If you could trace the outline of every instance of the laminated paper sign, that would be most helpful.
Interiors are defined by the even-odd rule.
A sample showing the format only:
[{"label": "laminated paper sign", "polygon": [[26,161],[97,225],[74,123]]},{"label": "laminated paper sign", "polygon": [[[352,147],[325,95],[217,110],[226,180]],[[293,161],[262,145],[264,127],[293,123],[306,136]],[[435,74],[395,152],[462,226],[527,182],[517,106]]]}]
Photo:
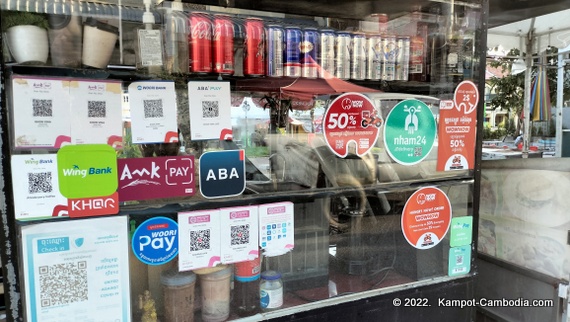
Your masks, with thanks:
[{"label": "laminated paper sign", "polygon": [[131,305],[129,283],[128,242],[127,216],[120,216],[91,219],[50,222],[22,227],[23,275],[25,290],[25,307],[29,321],[57,322],[64,321],[87,321],[97,316],[104,317],[106,321],[129,321],[131,317],[130,310]]},{"label": "laminated paper sign", "polygon": [[229,82],[193,82],[188,82],[188,90],[191,137],[192,140],[208,140],[212,139],[227,140],[232,138],[231,109],[231,103],[230,86]]},{"label": "laminated paper sign", "polygon": [[294,204],[291,202],[281,202],[279,203],[264,204],[259,206],[259,235],[261,247],[264,251],[264,256],[276,256],[284,254],[292,250],[294,246]]},{"label": "laminated paper sign", "polygon": [[232,207],[220,209],[221,229],[221,233],[222,263],[227,264],[255,259],[259,256],[258,229],[258,206],[248,206],[246,207]]},{"label": "laminated paper sign", "polygon": [[121,81],[94,81],[83,80],[77,81],[70,81],[71,111],[71,138],[73,144],[108,144],[114,147],[118,147],[122,146],[122,102]]},{"label": "laminated paper sign", "polygon": [[177,110],[176,109],[176,96],[174,82],[166,81],[146,81],[131,83],[128,88],[131,119],[132,139],[132,143],[169,143],[178,142]]},{"label": "laminated paper sign", "polygon": [[70,142],[70,129],[69,120],[70,114],[69,81],[62,79],[57,79],[17,76],[13,76],[12,83],[15,148],[52,147],[58,148],[65,144]]},{"label": "laminated paper sign", "polygon": [[208,267],[213,267],[220,263],[221,246],[220,243],[221,236],[220,227],[220,210],[211,210],[182,212],[178,214],[179,234],[179,256],[178,265],[179,271],[185,271]]},{"label": "laminated paper sign", "polygon": [[15,219],[22,220],[46,218],[67,215],[67,199],[59,192],[57,161],[57,154],[37,154],[35,155],[13,155],[11,159],[12,161],[12,169],[14,196]]}]

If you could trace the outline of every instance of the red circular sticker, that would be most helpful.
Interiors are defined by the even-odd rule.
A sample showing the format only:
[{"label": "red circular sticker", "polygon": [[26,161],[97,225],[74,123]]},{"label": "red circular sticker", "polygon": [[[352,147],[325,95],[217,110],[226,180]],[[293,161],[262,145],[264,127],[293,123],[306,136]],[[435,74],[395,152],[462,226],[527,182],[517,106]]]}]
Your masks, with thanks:
[{"label": "red circular sticker", "polygon": [[403,210],[401,223],[404,236],[408,242],[414,247],[418,249],[428,249],[437,245],[445,236],[450,226],[451,220],[451,205],[449,199],[443,191],[434,187],[426,187],[415,192],[407,201]]},{"label": "red circular sticker", "polygon": [[348,155],[349,151],[349,143],[356,145],[356,155],[361,156],[369,152],[376,142],[380,126],[384,123],[380,111],[376,110],[371,100],[367,97],[358,93],[347,93],[338,97],[331,103],[324,116],[324,123],[323,130],[326,142],[331,150],[339,157],[344,157]]},{"label": "red circular sticker", "polygon": [[459,111],[463,111],[467,115],[474,111],[477,107],[479,99],[479,94],[477,86],[473,82],[469,81],[462,81],[456,88],[454,95],[454,100],[455,106]]}]

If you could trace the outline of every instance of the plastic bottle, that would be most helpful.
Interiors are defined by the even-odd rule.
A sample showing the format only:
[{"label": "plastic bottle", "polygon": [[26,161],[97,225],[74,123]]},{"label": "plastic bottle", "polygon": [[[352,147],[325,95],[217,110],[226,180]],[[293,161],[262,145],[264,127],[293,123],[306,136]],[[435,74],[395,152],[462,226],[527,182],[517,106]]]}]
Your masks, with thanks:
[{"label": "plastic bottle", "polygon": [[164,49],[165,70],[168,74],[179,73],[188,73],[189,69],[189,55],[188,32],[189,34],[188,18],[187,14],[183,12],[183,3],[179,0],[172,2],[170,8],[165,8],[164,17],[163,35]]},{"label": "plastic bottle", "polygon": [[269,311],[274,310],[280,308],[283,304],[283,284],[281,278],[281,273],[274,271],[266,271],[261,274],[260,293],[260,306],[263,311]]},{"label": "plastic bottle", "polygon": [[160,73],[163,65],[162,48],[163,45],[161,32],[159,29],[155,29],[155,18],[153,14],[150,10],[151,2],[150,0],[143,0],[146,9],[143,15],[143,19],[144,29],[137,29],[136,66],[138,70],[144,73],[155,74]]},{"label": "plastic bottle", "polygon": [[251,261],[242,262],[234,264],[234,283],[233,308],[236,313],[241,316],[246,316],[256,314],[259,308],[259,292],[260,270],[260,257]]},{"label": "plastic bottle", "polygon": [[165,318],[166,322],[194,322],[194,302],[195,296],[194,292],[196,279],[196,275],[191,272],[179,272],[176,268],[161,272],[161,283],[163,287],[163,298],[165,310]]},{"label": "plastic bottle", "polygon": [[230,282],[232,267],[230,266],[223,266],[223,269],[212,273],[199,275],[202,301],[202,321],[211,322],[225,321],[229,317],[230,307]]}]

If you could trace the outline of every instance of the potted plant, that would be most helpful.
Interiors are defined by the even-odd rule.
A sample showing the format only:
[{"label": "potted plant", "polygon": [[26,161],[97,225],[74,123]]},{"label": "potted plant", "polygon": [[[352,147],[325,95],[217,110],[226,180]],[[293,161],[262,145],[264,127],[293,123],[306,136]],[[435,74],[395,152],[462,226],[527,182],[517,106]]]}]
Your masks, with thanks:
[{"label": "potted plant", "polygon": [[17,63],[22,63],[35,64],[40,63],[45,64],[48,58],[49,52],[48,35],[47,31],[48,27],[48,22],[47,17],[43,14],[29,12],[11,11],[4,11],[2,18],[2,29],[6,34],[7,43],[11,54]]}]

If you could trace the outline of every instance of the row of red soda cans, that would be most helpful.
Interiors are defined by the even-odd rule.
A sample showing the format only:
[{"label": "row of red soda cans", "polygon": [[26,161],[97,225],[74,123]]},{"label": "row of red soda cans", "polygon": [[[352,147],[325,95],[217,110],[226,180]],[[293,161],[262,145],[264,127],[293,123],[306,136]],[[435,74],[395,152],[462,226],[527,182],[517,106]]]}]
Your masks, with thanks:
[{"label": "row of red soda cans", "polygon": [[410,43],[409,37],[382,36],[376,35],[368,36],[362,33],[338,31],[330,29],[319,29],[312,27],[284,26],[276,24],[265,24],[263,19],[251,17],[246,19],[241,23],[235,23],[231,16],[223,14],[210,15],[199,12],[192,12],[189,17],[189,65],[191,73],[233,75],[236,70],[235,51],[238,42],[243,41],[243,76],[250,76],[327,78],[336,77],[341,79],[372,80],[407,80],[409,67]]}]

